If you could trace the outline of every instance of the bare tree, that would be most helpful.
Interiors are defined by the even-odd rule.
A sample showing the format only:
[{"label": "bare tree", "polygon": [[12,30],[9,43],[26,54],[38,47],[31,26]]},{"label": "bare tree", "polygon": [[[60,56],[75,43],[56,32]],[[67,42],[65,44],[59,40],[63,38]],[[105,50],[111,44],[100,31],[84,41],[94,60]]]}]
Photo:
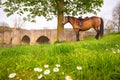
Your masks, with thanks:
[{"label": "bare tree", "polygon": [[[18,29],[20,33],[19,39],[21,39],[22,28],[25,27],[25,20],[24,22],[23,18],[19,17],[15,17],[13,21],[14,23],[14,29],[15,31],[17,27],[17,31]],[[11,37],[14,38],[14,37],[15,36]],[[14,31],[13,32],[14,34]],[[21,44],[21,41],[20,42]]]},{"label": "bare tree", "polygon": [[118,33],[120,30],[120,1],[115,7],[113,10],[113,18],[114,22],[118,29]]},{"label": "bare tree", "polygon": [[17,17],[13,20],[14,24],[14,28],[19,28],[20,29],[24,27],[25,26],[25,22],[21,17]]},{"label": "bare tree", "polygon": [[116,26],[115,28],[116,24],[113,20],[106,20],[106,25],[105,23],[106,28],[109,33],[115,31],[116,31]]}]

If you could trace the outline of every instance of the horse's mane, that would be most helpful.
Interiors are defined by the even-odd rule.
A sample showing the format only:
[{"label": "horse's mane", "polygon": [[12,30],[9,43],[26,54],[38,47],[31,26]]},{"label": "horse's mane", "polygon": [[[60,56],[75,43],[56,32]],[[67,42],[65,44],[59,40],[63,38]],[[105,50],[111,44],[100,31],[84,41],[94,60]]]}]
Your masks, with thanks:
[{"label": "horse's mane", "polygon": [[71,16],[66,16],[69,18],[78,19],[78,18]]},{"label": "horse's mane", "polygon": [[[92,18],[96,18],[98,16],[91,16],[93,17],[87,17],[81,19]],[[66,16],[66,17],[75,18],[77,19],[77,17],[70,16]],[[80,17],[79,16],[79,18],[80,18]]]}]

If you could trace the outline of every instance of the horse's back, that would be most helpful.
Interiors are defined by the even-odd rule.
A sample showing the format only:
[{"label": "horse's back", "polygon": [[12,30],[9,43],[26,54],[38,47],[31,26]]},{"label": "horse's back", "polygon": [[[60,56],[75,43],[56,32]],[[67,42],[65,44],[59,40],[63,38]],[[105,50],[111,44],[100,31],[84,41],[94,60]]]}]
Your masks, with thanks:
[{"label": "horse's back", "polygon": [[87,30],[93,27],[99,27],[101,23],[101,21],[100,17],[92,16],[94,17],[90,17],[83,21],[82,30]]}]

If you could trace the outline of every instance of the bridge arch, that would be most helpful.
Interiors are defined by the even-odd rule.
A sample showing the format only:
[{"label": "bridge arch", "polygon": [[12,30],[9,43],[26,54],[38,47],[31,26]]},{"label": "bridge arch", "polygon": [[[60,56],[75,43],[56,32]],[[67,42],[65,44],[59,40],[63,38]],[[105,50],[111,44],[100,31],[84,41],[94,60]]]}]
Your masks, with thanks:
[{"label": "bridge arch", "polygon": [[49,43],[50,39],[46,36],[42,36],[38,37],[38,39],[36,41],[37,44]]},{"label": "bridge arch", "polygon": [[25,35],[23,36],[21,42],[22,40],[22,44],[30,44],[30,40],[29,36]]}]

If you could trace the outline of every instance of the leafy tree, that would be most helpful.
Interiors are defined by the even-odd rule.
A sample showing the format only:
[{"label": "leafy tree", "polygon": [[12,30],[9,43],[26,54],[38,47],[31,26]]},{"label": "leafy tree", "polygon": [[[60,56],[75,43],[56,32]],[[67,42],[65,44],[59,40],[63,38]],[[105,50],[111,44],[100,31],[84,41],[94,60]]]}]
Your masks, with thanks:
[{"label": "leafy tree", "polygon": [[120,1],[115,7],[113,10],[113,18],[115,23],[118,28],[118,33],[120,30]]},{"label": "leafy tree", "polygon": [[0,9],[1,7],[1,0],[0,1]]},{"label": "leafy tree", "polygon": [[32,21],[32,22],[36,21],[33,19],[37,16],[43,16],[48,20],[50,20],[54,18],[55,17],[57,17],[58,22],[57,29],[57,40],[61,39],[60,38],[61,31],[63,30],[63,26],[62,24],[63,18],[63,14],[66,15],[72,15],[72,16],[85,14],[86,13],[92,13],[97,14],[95,13],[101,9],[98,9],[102,6],[103,0],[8,0],[4,3],[3,4],[5,7],[4,11],[7,12],[7,16],[9,16],[15,13],[15,12],[20,15],[25,14],[27,14],[26,18],[23,19],[25,20]]}]

